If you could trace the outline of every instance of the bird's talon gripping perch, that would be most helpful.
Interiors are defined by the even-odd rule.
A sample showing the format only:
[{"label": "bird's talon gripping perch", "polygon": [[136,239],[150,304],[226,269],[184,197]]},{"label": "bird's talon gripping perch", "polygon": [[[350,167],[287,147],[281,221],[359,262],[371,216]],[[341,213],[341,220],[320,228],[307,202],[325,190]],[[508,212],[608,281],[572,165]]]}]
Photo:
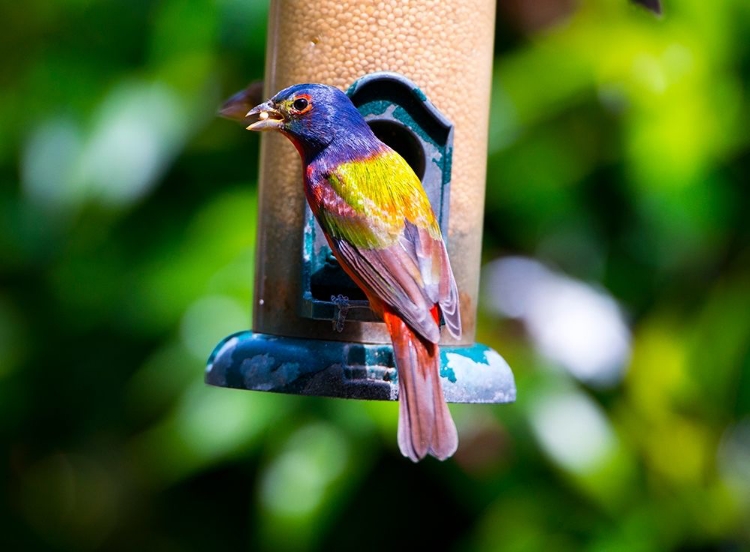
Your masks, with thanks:
[{"label": "bird's talon gripping perch", "polygon": [[349,298],[341,294],[335,296],[331,295],[331,302],[336,306],[336,312],[334,320],[332,321],[334,330],[340,333],[343,332],[345,323],[346,317],[351,306],[349,300]]}]

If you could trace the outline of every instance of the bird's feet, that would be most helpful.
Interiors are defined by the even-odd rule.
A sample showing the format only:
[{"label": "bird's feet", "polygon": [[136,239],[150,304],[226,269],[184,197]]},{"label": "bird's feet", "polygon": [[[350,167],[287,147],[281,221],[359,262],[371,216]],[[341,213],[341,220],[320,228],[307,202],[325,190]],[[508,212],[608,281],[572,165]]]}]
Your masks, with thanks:
[{"label": "bird's feet", "polygon": [[340,333],[343,331],[346,317],[351,306],[348,297],[340,294],[336,296],[332,295],[331,300],[336,307],[335,316],[332,321],[334,330]]}]

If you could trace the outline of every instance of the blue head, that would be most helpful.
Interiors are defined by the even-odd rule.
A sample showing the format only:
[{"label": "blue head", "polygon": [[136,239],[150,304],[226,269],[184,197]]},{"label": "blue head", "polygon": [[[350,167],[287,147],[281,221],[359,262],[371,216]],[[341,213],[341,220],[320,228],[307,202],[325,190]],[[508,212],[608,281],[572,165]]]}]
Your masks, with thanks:
[{"label": "blue head", "polygon": [[300,151],[305,160],[309,161],[333,144],[340,154],[350,150],[354,158],[377,149],[380,143],[346,94],[334,87],[321,84],[298,84],[282,90],[268,101],[257,106],[248,112],[247,116],[258,115],[260,119],[246,128],[257,131],[276,130],[288,136]]}]

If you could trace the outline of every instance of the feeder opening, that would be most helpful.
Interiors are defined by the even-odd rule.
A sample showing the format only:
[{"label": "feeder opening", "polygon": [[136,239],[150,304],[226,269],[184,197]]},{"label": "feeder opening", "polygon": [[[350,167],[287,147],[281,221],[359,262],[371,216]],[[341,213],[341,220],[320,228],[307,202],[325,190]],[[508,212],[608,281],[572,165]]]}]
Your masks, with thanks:
[{"label": "feeder opening", "polygon": [[423,148],[415,134],[402,124],[390,120],[376,119],[368,122],[375,135],[383,142],[392,148],[404,158],[421,181],[424,179],[425,171],[425,156]]},{"label": "feeder opening", "polygon": [[310,291],[313,300],[330,301],[332,296],[343,295],[354,301],[367,301],[365,294],[351,279],[342,269],[330,250],[328,250],[324,261],[321,266],[310,275]]}]

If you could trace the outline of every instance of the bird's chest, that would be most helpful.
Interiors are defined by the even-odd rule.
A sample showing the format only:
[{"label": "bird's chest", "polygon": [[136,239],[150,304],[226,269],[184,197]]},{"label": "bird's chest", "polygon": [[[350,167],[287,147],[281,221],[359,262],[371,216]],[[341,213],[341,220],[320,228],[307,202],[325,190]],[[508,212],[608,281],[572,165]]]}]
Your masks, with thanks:
[{"label": "bird's chest", "polygon": [[320,219],[320,215],[324,214],[333,215],[337,217],[352,217],[356,216],[356,212],[353,206],[349,204],[331,184],[328,178],[313,169],[307,169],[305,177],[305,192],[307,200],[315,216]]}]

